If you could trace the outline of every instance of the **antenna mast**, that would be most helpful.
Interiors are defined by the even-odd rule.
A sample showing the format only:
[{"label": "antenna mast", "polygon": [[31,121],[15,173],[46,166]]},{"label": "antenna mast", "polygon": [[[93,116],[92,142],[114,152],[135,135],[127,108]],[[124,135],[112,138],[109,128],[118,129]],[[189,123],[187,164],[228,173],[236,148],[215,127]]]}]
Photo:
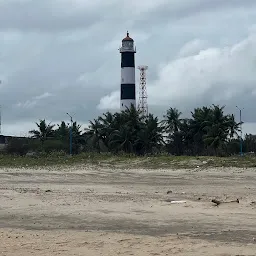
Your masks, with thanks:
[{"label": "antenna mast", "polygon": [[141,111],[142,115],[142,116],[147,117],[148,115],[148,108],[147,97],[146,80],[146,71],[148,68],[148,66],[143,65],[138,67],[139,71],[140,69],[140,80],[139,97],[139,101],[138,110]]}]

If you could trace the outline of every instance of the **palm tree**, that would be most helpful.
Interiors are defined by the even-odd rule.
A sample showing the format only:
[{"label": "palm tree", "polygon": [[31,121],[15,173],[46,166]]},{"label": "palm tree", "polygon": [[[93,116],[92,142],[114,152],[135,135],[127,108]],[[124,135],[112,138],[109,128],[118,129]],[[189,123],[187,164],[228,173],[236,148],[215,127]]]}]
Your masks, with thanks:
[{"label": "palm tree", "polygon": [[[180,154],[186,152],[185,153],[190,155],[193,154],[193,140],[192,125],[191,127],[192,120],[187,118],[181,120],[180,129],[179,135],[182,147],[179,148],[179,152]],[[176,133],[177,135],[177,132]]]},{"label": "palm tree", "polygon": [[113,151],[120,150],[131,153],[131,151],[136,152],[135,141],[136,141],[138,137],[138,133],[142,128],[143,130],[144,119],[141,115],[139,111],[132,105],[130,108],[128,108],[120,113],[117,113],[113,116],[114,118],[113,122],[111,126],[111,130],[109,130],[109,148]]},{"label": "palm tree", "polygon": [[133,143],[132,132],[129,126],[128,125],[124,125],[118,130],[113,131],[110,137],[110,142],[109,144],[112,149],[116,152],[119,151],[123,151],[127,153],[132,153],[133,151]]},{"label": "palm tree", "polygon": [[147,119],[146,119],[144,124],[142,128],[138,131],[137,138],[135,142],[136,151],[142,154],[148,153],[152,153],[153,149],[158,149],[164,144],[163,135],[163,127],[161,127],[157,117],[155,117],[151,114],[149,114]]},{"label": "palm tree", "polygon": [[87,128],[85,129],[86,133],[86,143],[91,143],[94,149],[95,148],[100,154],[101,150],[100,143],[102,140],[102,127],[103,127],[99,119],[94,119],[93,121],[89,121],[89,128]]},{"label": "palm tree", "polygon": [[209,120],[210,120],[212,113],[212,109],[204,106],[205,107],[194,109],[194,112],[191,112],[192,118],[190,121],[189,136],[191,137],[193,146],[192,149],[194,153],[194,154],[199,155],[197,154],[202,154],[205,148],[205,144],[203,138],[204,135],[206,135],[206,131],[204,128],[206,124],[205,122]]},{"label": "palm tree", "polygon": [[136,128],[140,126],[141,122],[144,118],[143,116],[142,118],[140,111],[139,111],[132,105],[131,107],[126,109],[127,110],[122,111],[123,119],[126,121],[128,126]]},{"label": "palm tree", "polygon": [[[187,154],[198,154],[213,153],[217,154],[225,150],[227,154],[237,152],[237,139],[240,123],[236,123],[234,115],[224,114],[224,107],[213,105],[210,107],[205,106],[193,110],[191,118],[182,118],[181,113],[175,108],[169,108],[164,116],[163,121],[159,122],[157,117],[151,114],[146,117],[142,117],[141,113],[133,106],[121,112],[115,113],[106,112],[101,116],[89,122],[89,126],[82,135],[80,126],[75,121],[72,125],[72,132],[74,149],[77,149],[83,145],[88,150],[97,150],[100,154],[104,149],[117,153],[121,151],[145,155],[152,153],[164,146],[166,147],[167,151],[176,155]],[[55,138],[56,142],[60,142],[63,147],[68,150],[69,130],[69,124],[63,122],[53,131],[54,125],[46,124],[45,120],[41,120],[36,124],[38,129],[29,131],[33,138],[41,139],[42,144],[49,138]],[[246,138],[247,150],[256,148],[252,145],[256,139],[249,134]]]},{"label": "palm tree", "polygon": [[32,134],[32,138],[40,139],[40,140],[42,143],[43,146],[45,140],[49,138],[53,138],[54,136],[54,131],[53,129],[55,125],[51,125],[51,123],[47,124],[46,123],[45,119],[41,120],[40,119],[38,124],[36,121],[36,123],[38,130],[30,130],[29,133]]},{"label": "palm tree", "polygon": [[139,130],[143,128],[143,124],[145,120],[145,117],[142,116],[140,111],[139,111],[132,105],[128,110],[128,108],[124,111],[122,111],[121,115],[122,125],[124,125],[124,124],[128,127],[129,127],[132,138],[133,143],[134,143],[137,137],[137,134]]},{"label": "palm tree", "polygon": [[104,113],[103,116],[99,117],[98,121],[99,120],[102,126],[101,127],[101,138],[106,148],[110,147],[109,146],[110,138],[111,133],[116,130],[118,130],[120,126],[115,124],[115,116],[109,112],[106,113]]},{"label": "palm tree", "polygon": [[[77,154],[79,152],[79,148],[80,148],[83,146],[81,145],[85,143],[84,137],[81,134],[82,130],[81,132],[81,125],[76,122],[73,122],[72,125],[72,144],[73,152]],[[70,129],[69,132],[70,134]]]},{"label": "palm tree", "polygon": [[182,134],[180,130],[182,122],[182,120],[180,117],[182,113],[177,110],[179,109],[173,108],[169,108],[164,116],[164,121],[163,119],[162,124],[164,128],[164,130],[167,134],[166,136],[167,142],[166,144],[168,152],[170,152],[176,154],[180,154],[182,146]]},{"label": "palm tree", "polygon": [[217,153],[217,149],[224,145],[227,140],[228,136],[230,133],[230,121],[228,117],[224,115],[224,106],[220,107],[217,105],[213,105],[212,112],[210,116],[209,120],[205,121],[204,124],[204,129],[206,132],[206,134],[203,139],[206,144],[207,145],[214,149],[216,155]]},{"label": "palm tree", "polygon": [[57,123],[58,129],[55,130],[55,134],[56,138],[61,140],[62,141],[67,141],[69,137],[68,138],[69,134],[69,128],[67,124],[63,121],[62,121],[60,125],[58,124]]},{"label": "palm tree", "polygon": [[243,124],[239,122],[238,124],[235,120],[235,118],[234,114],[232,114],[227,116],[228,118],[229,134],[230,138],[233,138],[234,136],[238,137],[238,132],[241,131],[240,125]]},{"label": "palm tree", "polygon": [[177,110],[179,109],[173,108],[169,108],[164,116],[165,119],[161,122],[163,123],[165,127],[165,131],[168,133],[171,133],[178,132],[180,127],[181,122],[181,118],[180,117],[182,113]]}]

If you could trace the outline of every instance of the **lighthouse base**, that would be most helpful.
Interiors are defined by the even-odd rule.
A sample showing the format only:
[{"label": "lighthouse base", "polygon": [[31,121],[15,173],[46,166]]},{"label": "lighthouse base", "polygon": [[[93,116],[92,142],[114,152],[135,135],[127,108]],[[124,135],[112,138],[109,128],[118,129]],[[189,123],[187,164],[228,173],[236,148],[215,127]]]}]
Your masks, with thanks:
[{"label": "lighthouse base", "polygon": [[136,109],[136,100],[134,99],[124,99],[126,100],[121,100],[120,103],[120,109],[121,111],[126,110],[126,109],[131,107],[132,103]]}]

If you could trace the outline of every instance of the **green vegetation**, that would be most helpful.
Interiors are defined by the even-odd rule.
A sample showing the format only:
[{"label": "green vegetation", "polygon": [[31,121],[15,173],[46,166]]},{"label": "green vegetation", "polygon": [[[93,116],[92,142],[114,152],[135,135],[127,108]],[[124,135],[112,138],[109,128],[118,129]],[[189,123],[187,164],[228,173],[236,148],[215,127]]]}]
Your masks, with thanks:
[{"label": "green vegetation", "polygon": [[[238,136],[240,124],[236,122],[233,114],[224,114],[224,107],[214,105],[210,107],[195,108],[191,113],[191,118],[182,118],[182,113],[175,108],[169,108],[161,121],[151,113],[145,118],[133,107],[119,113],[112,113],[108,112],[89,122],[89,127],[83,131],[80,125],[75,122],[71,126],[63,121],[59,125],[47,124],[45,120],[40,120],[36,124],[36,129],[30,131],[31,137],[27,138],[14,138],[9,141],[5,150],[6,154],[1,156],[0,165],[23,166],[51,165],[81,163],[94,163],[115,166],[123,164],[131,166],[149,167],[156,168],[162,167],[211,166],[241,166],[255,166],[254,157],[233,157],[239,153],[239,140]],[[243,144],[244,152],[255,152],[256,136],[246,135]],[[72,128],[72,147],[73,157],[68,157],[69,151],[69,133]]]},{"label": "green vegetation", "polygon": [[0,155],[0,167],[24,168],[51,167],[58,167],[69,166],[71,167],[75,165],[82,166],[89,164],[94,165],[98,167],[102,167],[115,169],[119,168],[124,169],[136,168],[157,169],[168,169],[170,168],[175,169],[194,168],[221,167],[256,168],[256,157],[246,156],[242,157],[238,156],[227,157],[205,156],[196,157],[192,156],[178,156],[160,155],[148,157],[146,156],[139,156],[124,154],[126,155],[115,155],[104,153],[99,154],[97,153],[81,153],[71,157],[63,152],[54,152],[56,153],[45,154],[41,154],[37,156],[28,156]]}]

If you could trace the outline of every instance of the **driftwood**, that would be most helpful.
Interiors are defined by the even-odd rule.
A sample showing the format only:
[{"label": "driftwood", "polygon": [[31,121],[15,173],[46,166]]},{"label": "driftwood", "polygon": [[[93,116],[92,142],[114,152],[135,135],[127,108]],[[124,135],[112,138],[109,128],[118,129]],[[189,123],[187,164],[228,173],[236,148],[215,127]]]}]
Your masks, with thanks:
[{"label": "driftwood", "polygon": [[225,201],[221,201],[214,199],[210,202],[216,203],[215,204],[215,206],[217,206],[223,203],[233,203],[234,202],[239,203],[239,199],[234,200],[226,202]]}]

